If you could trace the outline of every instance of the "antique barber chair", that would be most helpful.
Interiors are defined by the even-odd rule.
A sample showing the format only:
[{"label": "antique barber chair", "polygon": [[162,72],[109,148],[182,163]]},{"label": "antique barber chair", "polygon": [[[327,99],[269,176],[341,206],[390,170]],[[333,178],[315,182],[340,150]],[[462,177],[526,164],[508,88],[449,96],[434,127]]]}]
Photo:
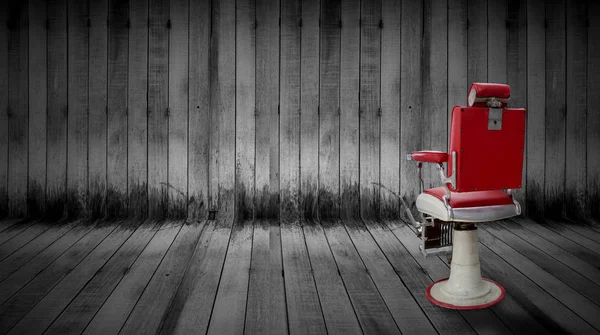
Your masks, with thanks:
[{"label": "antique barber chair", "polygon": [[[503,300],[505,289],[496,282],[481,278],[478,247],[477,223],[503,219],[519,215],[521,211],[519,203],[513,199],[512,190],[521,188],[526,116],[524,109],[507,108],[511,88],[505,84],[473,83],[468,94],[468,107],[453,107],[448,153],[432,151],[417,151],[408,155],[408,160],[417,161],[421,190],[415,204],[420,214],[421,222],[417,222],[407,209],[408,217],[416,227],[422,241],[420,247],[424,255],[452,250],[450,277],[431,284],[426,291],[427,298],[436,305],[454,309],[477,309],[491,306]],[[421,174],[422,163],[433,163],[438,168],[443,186],[424,190]],[[443,163],[447,163],[447,175]]]}]

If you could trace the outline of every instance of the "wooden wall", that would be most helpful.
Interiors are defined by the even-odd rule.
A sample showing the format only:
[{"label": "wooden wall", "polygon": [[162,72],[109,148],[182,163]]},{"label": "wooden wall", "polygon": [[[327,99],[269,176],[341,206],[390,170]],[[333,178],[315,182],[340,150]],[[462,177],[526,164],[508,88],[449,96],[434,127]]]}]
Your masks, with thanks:
[{"label": "wooden wall", "polygon": [[[600,5],[593,1],[517,0],[221,0],[31,0],[3,2],[0,12],[0,166],[0,216],[133,216],[206,218],[211,210],[246,218],[272,218],[303,215],[308,218],[335,219],[340,217],[397,218],[399,213],[398,193],[412,203],[418,191],[415,163],[405,161],[406,154],[419,149],[446,150],[450,107],[464,103],[470,82],[506,82],[512,86],[511,106],[528,108],[527,143],[523,187],[517,196],[529,216],[599,216],[600,196]],[[435,185],[434,170],[425,170],[426,184]]]}]

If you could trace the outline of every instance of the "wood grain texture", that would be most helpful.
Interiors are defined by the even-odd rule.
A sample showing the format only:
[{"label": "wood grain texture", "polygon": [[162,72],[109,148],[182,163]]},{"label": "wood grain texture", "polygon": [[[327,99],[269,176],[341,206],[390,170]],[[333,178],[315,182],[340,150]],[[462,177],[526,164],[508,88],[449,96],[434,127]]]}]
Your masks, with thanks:
[{"label": "wood grain texture", "polygon": [[255,201],[257,218],[277,218],[279,213],[278,193],[279,189],[279,87],[280,78],[279,74],[280,32],[279,24],[280,12],[280,3],[267,0],[256,0],[256,19],[257,23],[256,34],[256,130]]},{"label": "wood grain texture", "polygon": [[[87,206],[90,217],[99,218],[106,216],[107,151],[107,120],[108,102],[107,98],[108,78],[108,30],[109,18],[108,13],[109,7],[108,0],[90,1],[90,16],[89,39],[94,42],[89,44],[89,81],[88,152],[88,202]],[[147,72],[147,65],[143,70]],[[132,146],[129,150],[136,150]]]},{"label": "wood grain texture", "polygon": [[280,195],[280,216],[295,219],[299,217],[300,168],[300,126],[301,70],[300,65],[301,57],[300,53],[301,47],[300,33],[301,5],[300,0],[286,0],[281,2],[280,63],[280,87],[279,91],[280,101],[280,150]]},{"label": "wood grain texture", "polygon": [[[288,324],[288,318],[286,304],[287,296],[286,286],[283,278],[294,273],[284,274],[284,265],[282,259],[282,250],[284,246],[282,239],[283,230],[280,225],[287,227],[289,222],[282,212],[282,221],[268,220],[255,220],[252,239],[252,250],[250,270],[248,285],[248,294],[245,315],[245,323],[244,332],[251,334],[279,334],[286,333],[292,329]],[[298,325],[307,329],[319,329],[318,325]],[[309,315],[315,313],[321,316],[319,306],[313,306],[319,308],[315,311],[307,311]],[[308,318],[303,321],[313,321]],[[293,279],[285,282],[296,281]],[[293,330],[299,332],[299,328]],[[282,9],[286,7],[282,4]],[[321,319],[321,325],[324,326]]]},{"label": "wood grain texture", "polygon": [[4,243],[20,233],[29,227],[34,223],[35,223],[35,220],[29,219],[24,219],[20,218],[22,219],[16,219],[19,221],[8,228],[4,230],[2,234],[0,236],[0,245]]},{"label": "wood grain texture", "polygon": [[380,181],[387,189],[380,188],[380,217],[388,219],[399,219],[400,202],[397,196],[400,190],[400,160],[404,158],[400,156],[400,97],[401,57],[397,56],[401,54],[401,23],[397,18],[401,17],[401,2],[392,0],[382,0],[382,12],[383,28],[381,32],[381,107],[380,164]]},{"label": "wood grain texture", "polygon": [[[507,30],[506,34],[507,68],[507,83],[511,88],[511,97],[510,106],[518,108],[526,108],[528,96],[527,91],[528,87],[527,76],[527,5],[526,1],[520,0],[509,0],[506,5],[507,7]],[[526,140],[524,155],[522,179],[522,188],[517,190],[514,194],[514,198],[520,203],[523,216],[527,214],[527,166],[529,149]],[[527,133],[530,130],[526,129]]]},{"label": "wood grain texture", "polygon": [[9,5],[8,60],[8,78],[9,82],[8,93],[8,183],[8,215],[14,217],[24,217],[27,213],[27,193],[28,147],[29,102],[28,95],[28,28],[29,24],[28,5],[12,1]]},{"label": "wood grain texture", "polygon": [[187,214],[188,184],[188,154],[189,80],[189,0],[170,0],[170,19],[171,25],[169,31],[169,57],[168,120],[168,217],[172,219],[184,219]]},{"label": "wood grain texture", "polygon": [[67,64],[67,115],[67,122],[68,126],[67,139],[67,213],[68,217],[76,217],[87,214],[88,176],[88,112],[88,98],[89,68],[88,64],[89,46],[89,30],[88,26],[89,8],[89,3],[73,0],[68,0],[67,18],[68,36],[67,43],[68,47]]},{"label": "wood grain texture", "polygon": [[201,1],[190,1],[189,38],[189,117],[188,174],[188,220],[202,222],[207,218],[208,209],[209,155],[210,123],[210,48],[205,47],[210,44],[211,13],[210,8],[211,2],[207,0]]},{"label": "wood grain texture", "polygon": [[340,12],[341,0],[323,0],[321,4],[321,37],[320,60],[319,131],[319,190],[318,194],[319,214],[320,219],[330,219],[339,217],[340,207],[339,199],[340,179],[340,76]]},{"label": "wood grain texture", "polygon": [[360,214],[360,192],[359,188],[360,182],[360,159],[359,155],[360,149],[360,125],[359,121],[360,107],[360,62],[361,52],[360,48],[361,42],[361,9],[360,2],[355,0],[341,2],[341,17],[342,23],[340,40],[341,50],[340,54],[339,105],[340,109],[339,122],[339,148],[340,214],[341,218],[358,218]]},{"label": "wood grain texture", "polygon": [[300,172],[301,176],[300,203],[303,216],[309,220],[317,217],[317,212],[319,161],[319,96],[320,42],[320,0],[302,0],[301,57],[301,96],[300,100],[301,112],[300,121],[301,125],[300,146]]},{"label": "wood grain texture", "polygon": [[587,15],[587,2],[581,1],[567,6],[566,13],[566,128],[565,132],[566,140],[566,147],[565,188],[564,192],[566,212],[567,217],[580,218],[589,216],[590,208],[587,203],[587,144],[586,123],[588,106],[587,95],[588,58],[588,40],[586,23]]},{"label": "wood grain texture", "polygon": [[488,12],[488,5],[486,1],[468,0],[467,6],[468,10],[468,20],[467,33],[468,39],[467,48],[468,61],[467,84],[470,85],[475,82],[488,82],[488,15],[485,14]]},{"label": "wood grain texture", "polygon": [[543,1],[533,0],[527,2],[527,105],[527,154],[525,158],[527,167],[527,191],[528,197],[526,203],[528,215],[534,217],[543,217],[545,210],[545,140],[546,136],[545,129],[546,91],[545,72],[546,60],[545,19],[543,9],[545,5]]},{"label": "wood grain texture", "polygon": [[148,97],[147,136],[148,164],[147,168],[148,188],[148,208],[150,217],[158,219],[166,217],[168,208],[168,118],[168,82],[169,30],[168,26],[169,14],[169,0],[154,0],[149,2],[149,27],[148,32],[149,36],[148,49]]},{"label": "wood grain texture", "polygon": [[545,215],[558,217],[565,214],[565,192],[566,138],[566,56],[566,21],[565,16],[566,10],[565,1],[547,1],[546,6],[546,32],[545,41],[546,45],[545,92],[546,113],[545,118],[545,186],[544,190],[545,196]]},{"label": "wood grain texture", "polygon": [[597,149],[600,145],[600,114],[591,112],[591,107],[600,104],[600,79],[595,74],[600,72],[600,58],[599,43],[594,43],[600,36],[600,4],[589,0],[588,5],[588,15],[587,19],[590,24],[588,28],[588,51],[587,98],[587,137],[586,141],[587,147],[587,188],[588,204],[590,204],[591,215],[600,220],[600,206],[593,205],[600,203],[600,153]]},{"label": "wood grain texture", "polygon": [[256,110],[255,106],[256,96],[255,66],[256,62],[255,53],[256,49],[255,28],[256,17],[254,0],[240,0],[236,5],[236,52],[235,65],[236,71],[235,108],[236,112],[235,121],[236,144],[235,142],[236,168],[235,172],[236,178],[236,212],[241,220],[253,219],[254,215],[255,177],[256,131],[255,118]]},{"label": "wood grain texture", "polygon": [[148,74],[149,55],[148,2],[143,0],[129,0],[129,20],[130,24],[129,33],[128,83],[127,138],[127,156],[128,212],[130,217],[142,218],[148,214],[148,141],[147,123],[148,119]]},{"label": "wood grain texture", "polygon": [[[0,162],[2,162],[0,165],[0,217],[6,217],[8,214],[8,95],[9,83],[8,70],[9,66],[8,59],[8,25],[0,25],[0,45],[6,46],[0,50]],[[0,6],[0,22],[7,22],[8,18],[8,13],[7,2],[3,2]]]},{"label": "wood grain texture", "polygon": [[488,0],[487,9],[487,16],[488,20],[487,25],[487,81],[494,83],[507,83],[507,22],[508,18],[507,13],[507,0]]},{"label": "wood grain texture", "polygon": [[467,0],[448,0],[448,19],[447,34],[448,38],[447,47],[448,66],[447,71],[448,79],[448,133],[449,133],[451,122],[451,112],[454,106],[465,104],[468,93],[469,85],[467,76],[468,62],[468,40],[467,35],[468,17]]},{"label": "wood grain texture", "polygon": [[33,220],[32,224],[21,232],[5,242],[0,245],[0,261],[5,259],[11,255],[15,252],[23,247],[40,235],[49,229],[49,226],[41,224],[38,220]]},{"label": "wood grain texture", "polygon": [[28,161],[27,200],[28,216],[39,216],[45,214],[45,204],[46,200],[45,191],[47,165],[46,167],[47,123],[47,54],[46,7],[46,1],[35,0],[29,3],[29,39],[28,57],[29,61],[28,80],[29,86],[28,90],[29,118]]}]

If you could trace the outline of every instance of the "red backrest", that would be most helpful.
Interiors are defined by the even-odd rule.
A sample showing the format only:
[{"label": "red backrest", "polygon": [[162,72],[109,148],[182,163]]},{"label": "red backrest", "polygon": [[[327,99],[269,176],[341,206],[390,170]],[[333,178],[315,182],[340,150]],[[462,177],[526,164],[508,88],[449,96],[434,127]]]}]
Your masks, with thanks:
[{"label": "red backrest", "polygon": [[[514,189],[521,188],[525,134],[526,110],[521,108],[512,109],[501,107],[497,109],[479,106],[475,107],[465,107],[455,106],[452,112],[449,149],[448,176],[452,176],[452,152],[456,152],[457,162],[456,186],[452,191],[463,192],[490,190]],[[501,128],[499,122],[501,113]]]}]

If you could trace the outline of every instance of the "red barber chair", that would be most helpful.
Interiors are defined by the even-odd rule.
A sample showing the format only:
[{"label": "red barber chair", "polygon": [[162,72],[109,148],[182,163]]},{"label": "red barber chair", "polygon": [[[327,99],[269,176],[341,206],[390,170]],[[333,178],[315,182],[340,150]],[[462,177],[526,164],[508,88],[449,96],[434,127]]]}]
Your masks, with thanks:
[{"label": "red barber chair", "polygon": [[[424,254],[452,251],[450,277],[431,284],[426,291],[427,299],[439,306],[454,309],[477,309],[491,306],[501,301],[505,294],[504,288],[497,283],[481,277],[478,248],[477,223],[503,219],[519,215],[521,211],[519,203],[512,197],[512,191],[521,187],[525,132],[526,112],[520,108],[507,108],[510,95],[510,87],[504,84],[474,83],[469,90],[467,107],[457,106],[453,108],[448,153],[432,151],[417,151],[408,155],[408,159],[417,162],[422,191],[415,202],[422,221],[418,222],[406,211],[421,238],[420,248]],[[443,186],[424,190],[421,174],[422,163],[433,163],[438,168]],[[443,164],[447,163],[447,174]]]}]

